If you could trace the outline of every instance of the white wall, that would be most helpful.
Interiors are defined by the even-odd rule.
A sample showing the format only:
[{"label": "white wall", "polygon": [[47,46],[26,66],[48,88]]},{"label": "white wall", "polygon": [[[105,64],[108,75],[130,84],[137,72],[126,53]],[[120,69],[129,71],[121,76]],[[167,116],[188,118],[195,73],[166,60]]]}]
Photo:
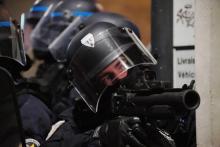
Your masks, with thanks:
[{"label": "white wall", "polygon": [[220,0],[196,0],[196,14],[195,12],[196,17],[195,36],[196,40],[195,44],[196,58],[196,83],[197,81],[196,87],[201,96],[201,104],[197,112],[197,141],[198,147],[220,147]]}]

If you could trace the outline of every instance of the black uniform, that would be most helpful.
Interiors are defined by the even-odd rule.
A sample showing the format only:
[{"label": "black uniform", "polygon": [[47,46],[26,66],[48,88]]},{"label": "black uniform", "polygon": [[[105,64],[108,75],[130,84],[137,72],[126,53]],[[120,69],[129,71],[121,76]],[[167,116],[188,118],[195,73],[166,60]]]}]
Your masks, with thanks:
[{"label": "black uniform", "polygon": [[23,127],[26,139],[33,139],[37,140],[40,144],[46,139],[47,135],[50,130],[52,125],[55,121],[55,118],[53,114],[43,102],[38,98],[30,94],[22,94],[17,97],[18,99],[18,105],[20,110],[22,123],[23,123]]},{"label": "black uniform", "polygon": [[[72,147],[76,147],[80,146],[87,147],[91,147],[99,145],[99,144],[98,140],[97,140],[92,137],[94,133],[94,131],[93,129],[85,131],[85,132],[82,131],[74,120],[73,115],[73,108],[69,108],[69,109],[63,112],[59,117],[61,122],[63,121],[63,123],[58,127],[56,131],[49,135],[46,142],[43,146],[48,147],[63,147],[67,146]],[[59,123],[60,122],[56,123],[59,124]]]}]

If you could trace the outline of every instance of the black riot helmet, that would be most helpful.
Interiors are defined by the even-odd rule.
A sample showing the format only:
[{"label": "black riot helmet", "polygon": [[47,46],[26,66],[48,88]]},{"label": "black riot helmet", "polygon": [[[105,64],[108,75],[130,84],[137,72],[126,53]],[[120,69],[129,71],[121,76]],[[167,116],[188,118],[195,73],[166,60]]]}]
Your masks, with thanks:
[{"label": "black riot helmet", "polygon": [[84,28],[92,24],[99,22],[106,22],[111,23],[119,27],[126,27],[132,29],[136,35],[140,38],[140,33],[138,27],[133,23],[125,17],[121,15],[116,13],[106,12],[98,12],[100,13],[95,13],[95,14],[89,17],[85,21],[76,23],[73,22],[50,44],[49,49],[52,55],[55,59],[56,61],[61,62],[65,62],[66,58],[66,50],[71,39],[80,31]]},{"label": "black riot helmet", "polygon": [[23,38],[21,30],[20,30],[15,22],[13,22],[9,20],[0,18],[0,66],[6,68],[12,75],[16,75],[25,67],[26,63],[26,59],[23,47]]},{"label": "black riot helmet", "polygon": [[26,23],[31,24],[33,27],[34,28],[43,15],[47,10],[50,4],[55,3],[56,3],[60,0],[36,0],[33,5],[27,13],[26,11],[25,18]]},{"label": "black riot helmet", "polygon": [[75,83],[76,89],[92,111],[97,113],[99,102],[103,95],[103,94],[107,87],[113,86],[115,82],[119,81],[124,78],[128,75],[128,70],[134,67],[141,65],[153,65],[157,63],[157,62],[139,39],[131,29],[118,27],[110,23],[104,22],[101,22],[90,25],[77,34],[71,41],[68,48],[67,58],[67,62],[69,62],[69,68],[70,74],[72,78],[73,83]]},{"label": "black riot helmet", "polygon": [[61,0],[36,0],[33,4],[32,6],[27,12],[22,14],[21,21],[21,26],[24,30],[24,46],[26,50],[27,50],[32,48],[32,44],[30,39],[30,35],[33,30],[43,15],[47,10],[50,4],[56,3]]},{"label": "black riot helmet", "polygon": [[92,15],[94,12],[98,11],[98,9],[94,0],[64,0],[66,1],[61,1],[59,2],[55,5],[50,5],[49,9],[46,12],[37,25],[32,34],[32,43],[34,51],[34,53],[37,58],[44,59],[48,57],[47,55],[49,54],[48,47],[53,40],[72,22],[79,21],[82,19]]}]

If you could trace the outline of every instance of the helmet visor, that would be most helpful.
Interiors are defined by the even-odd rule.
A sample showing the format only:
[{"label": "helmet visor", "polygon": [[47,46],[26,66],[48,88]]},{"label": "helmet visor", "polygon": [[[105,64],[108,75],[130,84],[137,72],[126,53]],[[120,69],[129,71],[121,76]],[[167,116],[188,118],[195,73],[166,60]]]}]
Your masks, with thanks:
[{"label": "helmet visor", "polygon": [[25,23],[31,24],[34,27],[44,14],[47,10],[50,4],[54,4],[58,2],[60,0],[36,0],[32,7],[31,7],[29,11],[28,11],[24,14],[25,18]]},{"label": "helmet visor", "polygon": [[63,4],[64,6],[64,1],[61,1],[55,5],[54,4],[50,5],[48,9],[37,25],[32,34],[32,40],[33,48],[40,51],[44,51],[48,49],[48,47],[54,40],[57,36],[59,36],[62,31],[74,20],[79,20],[76,18],[80,17],[79,18],[89,15],[88,16],[90,15],[89,11],[88,13],[84,12],[68,10],[62,11],[60,10],[62,6]]},{"label": "helmet visor", "polygon": [[65,62],[67,57],[66,58],[66,53],[68,45],[73,37],[76,35],[79,30],[78,28],[81,23],[83,20],[82,18],[78,17],[73,20],[73,22],[57,37],[49,46],[49,50],[52,55],[57,62]]},{"label": "helmet visor", "polygon": [[9,58],[14,60],[20,64],[20,65],[25,66],[26,62],[26,59],[23,46],[23,35],[21,30],[17,28],[16,27],[11,21],[0,21],[0,33],[1,31],[0,38],[0,57]]},{"label": "helmet visor", "polygon": [[[128,70],[134,67],[141,65],[155,65],[157,62],[148,50],[138,38],[130,29],[126,28],[121,29],[117,28],[112,28],[94,36],[90,33],[81,40],[82,46],[75,52],[70,65],[72,67],[74,75],[73,76],[75,80],[76,88],[78,92],[93,112],[97,112],[99,102],[103,95],[106,89],[111,86],[128,76]],[[88,39],[88,35],[90,38]],[[88,40],[84,40],[87,38]]]}]

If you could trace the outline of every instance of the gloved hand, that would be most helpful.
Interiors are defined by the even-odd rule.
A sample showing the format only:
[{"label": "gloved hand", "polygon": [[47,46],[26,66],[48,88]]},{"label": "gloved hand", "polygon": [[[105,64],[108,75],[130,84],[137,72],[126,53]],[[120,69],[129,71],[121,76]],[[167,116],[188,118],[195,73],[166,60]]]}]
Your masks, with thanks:
[{"label": "gloved hand", "polygon": [[145,144],[146,139],[147,135],[146,136],[145,132],[140,126],[141,121],[140,120],[138,117],[119,117],[119,118],[107,122],[100,126],[96,129],[94,134],[93,137],[98,138],[102,147],[124,147],[128,145],[128,146],[133,147],[147,147]]},{"label": "gloved hand", "polygon": [[176,147],[175,142],[167,132],[156,127],[149,123],[146,123],[144,129],[145,131],[148,136],[149,143],[148,141],[148,143],[150,147]]}]

